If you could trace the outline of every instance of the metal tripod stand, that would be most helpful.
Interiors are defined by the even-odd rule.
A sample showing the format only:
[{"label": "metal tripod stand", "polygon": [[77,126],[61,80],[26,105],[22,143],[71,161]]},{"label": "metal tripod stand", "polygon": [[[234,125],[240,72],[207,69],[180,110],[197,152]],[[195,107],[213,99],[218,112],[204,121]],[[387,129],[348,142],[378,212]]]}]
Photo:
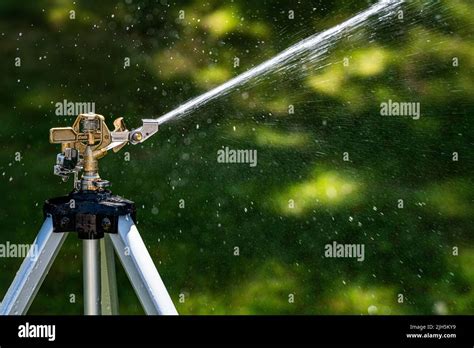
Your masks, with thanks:
[{"label": "metal tripod stand", "polygon": [[[136,212],[135,203],[114,195],[107,189],[108,182],[99,178],[97,160],[105,155],[111,135],[101,115],[85,114],[78,117],[73,127],[51,129],[50,140],[54,143],[63,143],[63,153],[59,154],[54,173],[64,177],[71,173],[75,173],[75,190],[66,196],[54,198],[46,201],[43,208],[45,220],[34,242],[37,252],[26,257],[8,290],[0,306],[0,315],[25,315],[30,306],[69,232],[76,232],[83,241],[83,273],[84,311],[85,315],[118,314],[118,300],[115,273],[114,248],[146,313],[151,314],[178,315],[177,311],[138,231],[134,223]],[[125,126],[117,122],[116,131],[123,132],[119,128]],[[85,170],[79,181],[77,175],[80,170]]]},{"label": "metal tripod stand", "polygon": [[[46,202],[44,208],[46,217],[34,243],[37,247],[37,255],[29,255],[23,262],[0,307],[0,315],[21,315],[26,313],[68,234],[65,230],[75,230],[83,241],[84,313],[89,315],[108,314],[118,314],[118,301],[113,250],[114,248],[125,270],[144,309],[147,314],[158,314],[173,315],[177,312],[162,280],[141,238],[133,220],[133,212],[128,212],[131,202],[124,202],[106,191],[102,193],[86,193],[77,192],[70,195]],[[114,205],[112,215],[107,215],[103,208],[112,202]],[[76,205],[73,211],[67,208],[72,199]],[[83,197],[90,195],[97,197]]]}]

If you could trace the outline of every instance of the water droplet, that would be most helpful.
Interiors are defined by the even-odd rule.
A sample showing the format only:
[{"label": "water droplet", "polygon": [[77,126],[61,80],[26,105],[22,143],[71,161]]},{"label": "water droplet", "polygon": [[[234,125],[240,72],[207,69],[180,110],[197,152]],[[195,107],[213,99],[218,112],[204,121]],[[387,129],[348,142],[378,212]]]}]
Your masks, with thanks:
[{"label": "water droplet", "polygon": [[378,310],[378,308],[374,305],[372,305],[368,307],[368,314],[373,315],[377,314]]}]

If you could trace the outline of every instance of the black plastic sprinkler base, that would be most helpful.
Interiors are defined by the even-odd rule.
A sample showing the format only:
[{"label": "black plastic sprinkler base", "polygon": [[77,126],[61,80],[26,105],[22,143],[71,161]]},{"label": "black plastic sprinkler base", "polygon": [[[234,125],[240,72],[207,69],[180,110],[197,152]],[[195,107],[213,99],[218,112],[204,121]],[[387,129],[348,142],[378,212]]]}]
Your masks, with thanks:
[{"label": "black plastic sprinkler base", "polygon": [[51,215],[53,222],[53,231],[57,233],[72,232],[77,232],[80,239],[99,239],[103,238],[105,233],[118,233],[118,221],[120,216],[130,215],[136,224],[136,208],[134,202],[112,194],[110,190],[100,190],[96,191],[73,191],[69,195],[50,199],[44,202],[43,211],[45,217]]}]

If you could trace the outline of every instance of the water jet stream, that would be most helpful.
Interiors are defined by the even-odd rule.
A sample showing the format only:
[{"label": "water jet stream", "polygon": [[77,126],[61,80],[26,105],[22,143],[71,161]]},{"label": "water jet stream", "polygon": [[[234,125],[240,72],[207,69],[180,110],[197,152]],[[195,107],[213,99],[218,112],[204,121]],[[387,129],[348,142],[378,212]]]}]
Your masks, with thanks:
[{"label": "water jet stream", "polygon": [[208,102],[220,96],[226,95],[233,89],[242,85],[252,79],[259,78],[272,71],[284,70],[288,69],[289,64],[295,62],[302,65],[315,60],[328,50],[329,46],[341,35],[360,27],[369,18],[373,15],[379,14],[378,20],[380,21],[393,12],[404,0],[381,0],[366,10],[347,20],[323,32],[315,34],[286,49],[274,57],[243,73],[199,96],[186,102],[175,109],[167,113],[156,119],[156,122],[160,125],[178,117],[182,117],[187,114]]}]

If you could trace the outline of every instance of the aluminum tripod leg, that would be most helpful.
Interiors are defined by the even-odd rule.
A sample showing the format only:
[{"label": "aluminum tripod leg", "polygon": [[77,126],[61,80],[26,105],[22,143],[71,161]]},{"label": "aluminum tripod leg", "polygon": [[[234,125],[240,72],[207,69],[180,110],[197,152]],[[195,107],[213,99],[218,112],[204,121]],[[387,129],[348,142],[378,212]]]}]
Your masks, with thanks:
[{"label": "aluminum tripod leg", "polygon": [[100,242],[101,272],[101,299],[102,315],[118,315],[118,298],[115,266],[114,251],[113,246],[108,234],[106,233]]},{"label": "aluminum tripod leg", "polygon": [[144,309],[147,314],[178,315],[177,311],[157,270],[147,250],[131,217],[128,215],[119,217],[118,234],[110,234],[110,238],[127,274]]},{"label": "aluminum tripod leg", "polygon": [[67,236],[67,233],[53,233],[53,229],[52,218],[48,216],[45,220],[33,244],[33,248],[23,262],[4,298],[0,306],[0,315],[23,315],[27,312],[63,243]]},{"label": "aluminum tripod leg", "polygon": [[83,276],[84,310],[84,315],[101,315],[100,299],[101,285],[99,253],[99,240],[95,239],[83,240]]}]

